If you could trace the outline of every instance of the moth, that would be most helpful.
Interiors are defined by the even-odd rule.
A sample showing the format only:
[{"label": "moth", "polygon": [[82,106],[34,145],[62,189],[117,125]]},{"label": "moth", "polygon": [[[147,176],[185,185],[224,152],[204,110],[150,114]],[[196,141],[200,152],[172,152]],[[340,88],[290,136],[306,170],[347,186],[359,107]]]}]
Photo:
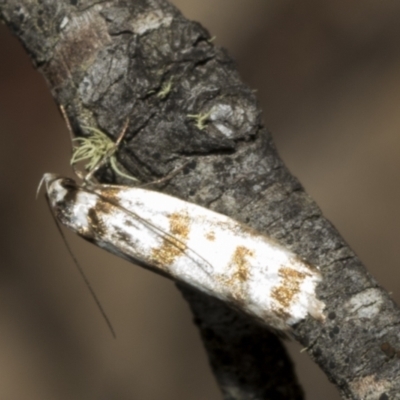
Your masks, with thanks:
[{"label": "moth", "polygon": [[318,270],[272,239],[229,217],[172,196],[143,188],[85,183],[79,186],[74,180],[47,172],[43,177],[50,206],[58,221],[85,239],[114,254],[173,279],[182,281],[208,294],[216,297],[249,314],[275,329],[286,331],[309,315],[323,322],[324,303],[317,298],[316,287],[322,278]]}]

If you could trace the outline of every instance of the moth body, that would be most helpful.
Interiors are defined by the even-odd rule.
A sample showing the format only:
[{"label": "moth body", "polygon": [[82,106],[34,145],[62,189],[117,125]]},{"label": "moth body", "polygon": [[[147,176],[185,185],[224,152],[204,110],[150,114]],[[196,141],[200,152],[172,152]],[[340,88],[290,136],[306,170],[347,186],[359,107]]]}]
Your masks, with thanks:
[{"label": "moth body", "polygon": [[63,224],[84,238],[117,255],[157,271],[174,279],[182,280],[200,290],[223,300],[260,319],[273,328],[285,331],[308,316],[323,320],[324,303],[317,299],[315,291],[321,276],[317,268],[311,266],[296,255],[273,240],[226,216],[168,195],[140,188],[102,185],[87,187],[78,186],[73,180],[46,173],[44,179],[50,204],[57,219]]}]

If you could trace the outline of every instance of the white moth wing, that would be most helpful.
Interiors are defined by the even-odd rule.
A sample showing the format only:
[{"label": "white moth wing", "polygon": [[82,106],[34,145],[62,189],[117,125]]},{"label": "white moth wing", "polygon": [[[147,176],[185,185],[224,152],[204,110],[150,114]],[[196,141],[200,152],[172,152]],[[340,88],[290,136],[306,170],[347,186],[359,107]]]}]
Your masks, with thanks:
[{"label": "white moth wing", "polygon": [[[115,202],[121,206],[118,217],[113,213],[109,218],[107,226],[118,224],[118,231],[126,226],[127,214],[126,210],[139,218],[136,222],[140,227],[135,230],[128,230],[130,239],[135,243],[135,249],[147,258],[148,262],[161,266],[172,275],[208,293],[238,305],[277,328],[282,329],[305,318],[309,313],[316,318],[323,319],[324,304],[318,300],[315,293],[316,285],[321,278],[319,271],[271,239],[230,218],[199,206],[164,194],[144,189],[113,186],[100,186],[94,190],[103,198]],[[129,243],[121,251],[129,253]]]},{"label": "white moth wing", "polygon": [[[77,196],[77,204],[89,204],[86,199],[91,196],[95,196],[95,204],[91,201],[91,207],[87,212],[90,235],[85,237],[97,245],[113,253],[129,260],[138,262],[148,266],[156,267],[158,271],[182,279],[186,270],[194,271],[196,278],[204,282],[209,282],[213,278],[209,275],[211,267],[204,258],[187,246],[183,229],[179,226],[171,233],[163,227],[162,220],[153,219],[149,221],[147,209],[143,207],[126,207],[115,195],[115,187],[103,191],[81,189]],[[77,232],[84,236],[82,232]]]}]

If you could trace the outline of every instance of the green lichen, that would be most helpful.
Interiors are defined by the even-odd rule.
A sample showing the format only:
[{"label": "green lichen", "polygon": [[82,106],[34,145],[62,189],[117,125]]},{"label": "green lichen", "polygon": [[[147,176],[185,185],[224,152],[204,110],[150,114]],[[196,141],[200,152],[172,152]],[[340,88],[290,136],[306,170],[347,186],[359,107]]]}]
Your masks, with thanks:
[{"label": "green lichen", "polygon": [[86,161],[84,167],[87,172],[87,180],[102,165],[107,162],[109,162],[110,168],[118,175],[129,180],[138,181],[138,179],[125,173],[119,169],[116,154],[118,144],[114,143],[107,135],[100,130],[94,127],[82,126],[88,133],[88,137],[78,137],[73,139],[73,142],[78,144],[74,148],[70,163],[73,167],[77,163]]},{"label": "green lichen", "polygon": [[205,113],[196,114],[192,115],[192,113],[186,116],[195,120],[195,126],[200,130],[204,130],[206,126],[212,111],[210,110],[209,112]]}]

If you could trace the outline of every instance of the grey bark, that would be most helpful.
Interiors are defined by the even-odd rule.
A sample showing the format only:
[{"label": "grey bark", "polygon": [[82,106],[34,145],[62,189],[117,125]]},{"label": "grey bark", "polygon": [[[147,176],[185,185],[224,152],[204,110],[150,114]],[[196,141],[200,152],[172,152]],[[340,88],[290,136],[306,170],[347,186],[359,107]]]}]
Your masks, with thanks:
[{"label": "grey bark", "polygon": [[[65,106],[76,135],[82,134],[81,125],[95,126],[116,138],[128,116],[130,121],[126,139],[118,154],[120,163],[133,175],[146,182],[162,177],[187,162],[185,168],[163,184],[163,191],[230,216],[276,239],[311,263],[320,267],[324,279],[318,289],[318,297],[327,304],[325,323],[308,318],[294,327],[292,334],[307,350],[346,399],[400,399],[400,312],[389,296],[367,272],[359,260],[280,160],[269,133],[263,126],[254,93],[242,83],[234,64],[225,51],[214,46],[207,31],[197,23],[186,20],[175,7],[163,0],[100,1],[88,0],[0,0],[0,16],[20,40],[47,81],[57,104]],[[215,374],[226,399],[301,399],[302,395],[285,352],[277,337],[245,316],[231,310],[220,302],[182,286],[182,290],[193,311]],[[201,130],[188,115],[210,113]],[[118,180],[110,171],[103,171],[101,178],[107,182]],[[165,96],[160,94],[169,82],[172,88]]]}]

